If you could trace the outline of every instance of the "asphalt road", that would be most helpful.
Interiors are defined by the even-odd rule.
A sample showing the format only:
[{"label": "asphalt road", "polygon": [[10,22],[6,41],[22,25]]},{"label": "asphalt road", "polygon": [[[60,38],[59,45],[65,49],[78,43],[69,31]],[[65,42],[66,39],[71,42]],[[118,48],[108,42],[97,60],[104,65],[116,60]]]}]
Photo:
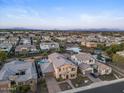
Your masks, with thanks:
[{"label": "asphalt road", "polygon": [[101,87],[92,89],[79,92],[76,93],[124,93],[124,82],[120,82],[122,83],[118,83],[114,84]]}]

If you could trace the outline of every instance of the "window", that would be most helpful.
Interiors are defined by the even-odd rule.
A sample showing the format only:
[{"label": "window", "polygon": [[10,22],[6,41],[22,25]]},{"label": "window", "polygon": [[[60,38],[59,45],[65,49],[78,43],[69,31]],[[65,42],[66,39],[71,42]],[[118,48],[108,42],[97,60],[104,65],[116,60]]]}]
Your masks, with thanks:
[{"label": "window", "polygon": [[34,82],[30,81],[30,85],[31,84]]},{"label": "window", "polygon": [[60,73],[59,78],[61,78],[61,74]]},{"label": "window", "polygon": [[18,85],[23,85],[23,82],[19,82]]},{"label": "window", "polygon": [[59,73],[61,70],[61,68],[59,68]]},{"label": "window", "polygon": [[75,68],[72,68],[72,71],[75,71]]},{"label": "window", "polygon": [[64,71],[64,68],[63,69]]},{"label": "window", "polygon": [[89,62],[93,62],[93,60],[89,60]]},{"label": "window", "polygon": [[75,75],[76,74],[71,74],[71,77],[74,77]]}]

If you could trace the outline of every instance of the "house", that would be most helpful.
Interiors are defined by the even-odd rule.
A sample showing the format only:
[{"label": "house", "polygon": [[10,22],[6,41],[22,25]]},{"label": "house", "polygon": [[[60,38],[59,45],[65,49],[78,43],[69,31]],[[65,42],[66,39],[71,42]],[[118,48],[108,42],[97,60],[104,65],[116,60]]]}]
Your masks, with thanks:
[{"label": "house", "polygon": [[41,42],[40,45],[40,49],[43,50],[44,50],[57,49],[58,51],[59,47],[59,44],[55,42]]},{"label": "house", "polygon": [[29,38],[22,38],[20,41],[20,45],[31,45],[31,39]]},{"label": "house", "polygon": [[75,64],[80,65],[81,63],[90,64],[90,65],[95,64],[95,60],[91,54],[89,53],[80,52],[79,54],[72,55],[71,58]]},{"label": "house", "polygon": [[37,82],[37,76],[36,69],[34,63],[30,62],[20,61],[16,60],[5,64],[1,70],[0,71],[0,86],[5,86],[9,88],[11,88],[12,85],[30,85],[31,89],[34,90],[35,90]]},{"label": "house", "polygon": [[111,73],[112,72],[112,68],[109,66],[108,66],[105,64],[98,62],[96,62],[97,69],[96,67],[96,69],[98,74],[101,75],[107,75]]},{"label": "house", "polygon": [[123,57],[124,57],[124,51],[119,51],[115,53],[119,55]]},{"label": "house", "polygon": [[83,63],[82,62],[79,66],[79,68],[81,72],[84,76],[86,75],[94,72],[93,67],[92,68],[89,64]]},{"label": "house", "polygon": [[18,37],[11,37],[9,38],[3,42],[5,43],[12,44],[12,45],[16,45],[18,43],[19,39]]},{"label": "house", "polygon": [[69,79],[73,79],[77,77],[77,66],[74,64],[64,56],[58,53],[52,53],[54,54],[50,54],[48,57],[49,62],[53,64],[54,70],[55,72],[54,73],[56,78]]},{"label": "house", "polygon": [[16,46],[15,51],[15,55],[28,55],[35,54],[39,52],[36,47],[36,46],[32,44],[31,39],[32,38],[22,38],[20,41],[18,46]]},{"label": "house", "polygon": [[52,76],[54,77],[54,69],[53,64],[49,62],[45,62],[45,63],[40,64],[40,66],[42,73],[43,77],[47,77]]},{"label": "house", "polygon": [[89,48],[96,48],[97,47],[97,43],[96,42],[88,41],[85,41],[81,42],[81,45],[85,46]]},{"label": "house", "polygon": [[4,36],[0,36],[0,43],[3,43],[6,39],[6,37]]},{"label": "house", "polygon": [[91,48],[96,48],[97,47],[97,43],[95,42],[87,42],[86,45],[86,47]]},{"label": "house", "polygon": [[67,38],[63,36],[64,37],[56,37],[56,39],[61,41],[65,41]]},{"label": "house", "polygon": [[42,36],[42,41],[51,41],[51,37],[49,36]]},{"label": "house", "polygon": [[1,43],[0,46],[0,51],[9,52],[10,52],[13,46],[11,45],[13,44],[5,43]]},{"label": "house", "polygon": [[0,93],[11,93],[9,89],[10,88],[10,84],[9,86],[10,82],[8,81],[5,82],[4,80],[4,82],[0,81]]},{"label": "house", "polygon": [[38,51],[34,45],[18,45],[15,49],[15,54],[17,55],[21,55],[26,54],[26,55],[30,54],[34,54],[38,53]]}]

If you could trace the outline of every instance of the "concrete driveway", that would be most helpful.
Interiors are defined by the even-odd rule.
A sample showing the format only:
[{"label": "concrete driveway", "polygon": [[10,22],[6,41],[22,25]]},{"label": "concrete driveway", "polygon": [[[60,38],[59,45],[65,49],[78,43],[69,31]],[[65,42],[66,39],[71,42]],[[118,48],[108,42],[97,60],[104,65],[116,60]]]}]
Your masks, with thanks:
[{"label": "concrete driveway", "polygon": [[45,78],[47,86],[49,93],[57,93],[61,91],[61,90],[55,78],[53,77],[47,77]]},{"label": "concrete driveway", "polygon": [[98,78],[96,78],[89,74],[87,74],[87,77],[93,82],[99,82],[102,81]]}]

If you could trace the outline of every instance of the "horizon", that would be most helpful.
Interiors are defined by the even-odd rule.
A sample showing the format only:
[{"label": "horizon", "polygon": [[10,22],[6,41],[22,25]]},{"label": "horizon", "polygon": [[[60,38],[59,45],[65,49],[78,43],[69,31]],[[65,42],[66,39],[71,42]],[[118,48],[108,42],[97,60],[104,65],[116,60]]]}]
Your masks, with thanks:
[{"label": "horizon", "polygon": [[117,29],[124,30],[124,12],[123,14],[124,7],[123,5],[124,1],[120,0],[10,0],[0,0],[0,28],[13,28],[17,27],[22,28],[41,29],[99,29],[103,28],[112,29]]}]

